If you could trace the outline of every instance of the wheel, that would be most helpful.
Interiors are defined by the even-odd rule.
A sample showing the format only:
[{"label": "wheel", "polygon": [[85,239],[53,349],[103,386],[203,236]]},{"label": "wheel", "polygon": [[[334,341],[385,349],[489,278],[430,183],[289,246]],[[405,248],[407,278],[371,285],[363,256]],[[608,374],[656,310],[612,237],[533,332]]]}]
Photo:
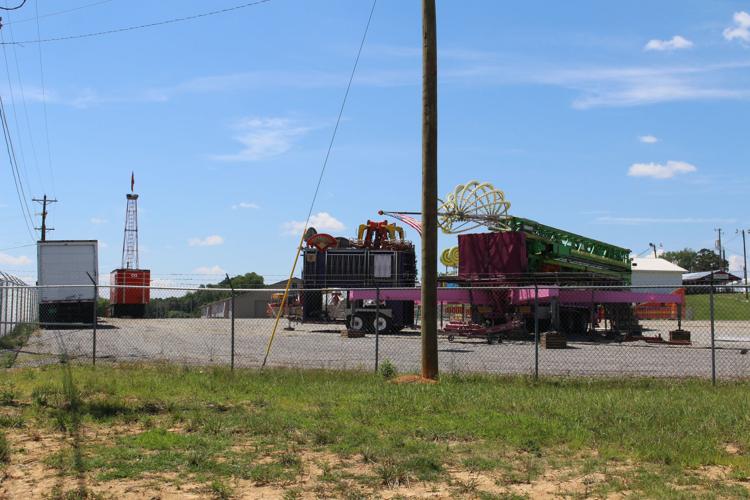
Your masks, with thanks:
[{"label": "wheel", "polygon": [[353,314],[355,315],[350,316],[349,320],[348,327],[351,331],[360,332],[364,330],[365,326],[365,322],[362,316],[358,314]]},{"label": "wheel", "polygon": [[452,335],[448,335],[447,339],[449,342],[453,342],[455,338],[454,335],[450,334]]},{"label": "wheel", "polygon": [[388,317],[381,314],[377,317],[373,318],[372,322],[373,330],[379,333],[385,333],[391,331],[392,319]]}]

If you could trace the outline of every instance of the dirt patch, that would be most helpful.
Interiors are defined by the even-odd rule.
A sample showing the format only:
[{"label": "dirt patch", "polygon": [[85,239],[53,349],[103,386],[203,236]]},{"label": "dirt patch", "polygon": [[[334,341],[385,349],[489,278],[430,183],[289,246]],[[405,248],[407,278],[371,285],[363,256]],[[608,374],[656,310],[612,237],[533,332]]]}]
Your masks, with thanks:
[{"label": "dirt patch", "polygon": [[742,453],[742,449],[741,448],[738,444],[734,443],[727,443],[724,448],[726,452],[727,453],[731,455],[738,455]]},{"label": "dirt patch", "polygon": [[[507,465],[486,471],[469,471],[462,467],[447,468],[441,478],[433,482],[407,480],[392,488],[380,484],[376,464],[368,461],[361,455],[341,456],[328,451],[297,448],[284,451],[270,449],[258,451],[256,443],[243,441],[234,444],[232,450],[241,451],[257,450],[260,454],[253,464],[263,464],[277,461],[283,453],[292,453],[300,460],[299,476],[268,484],[260,484],[252,480],[233,477],[218,478],[219,483],[231,491],[235,498],[250,499],[274,499],[286,496],[299,499],[338,498],[358,493],[360,497],[445,499],[454,498],[477,498],[482,493],[504,496],[513,494],[538,499],[553,499],[571,497],[590,497],[614,477],[626,477],[638,468],[637,464],[618,462],[606,465],[606,474],[598,471],[584,474],[578,466],[586,457],[573,457],[563,466],[540,463],[537,471],[530,475],[523,471],[523,460],[509,455]],[[58,469],[44,463],[51,455],[74,446],[73,438],[65,434],[50,432],[43,433],[21,429],[9,432],[7,436],[12,448],[11,462],[0,474],[0,498],[35,498],[84,490],[109,498],[140,499],[194,499],[215,497],[210,480],[199,480],[190,474],[179,473],[146,474],[138,478],[98,481],[95,473],[63,475]],[[136,423],[129,425],[89,426],[82,429],[81,439],[89,443],[113,442],[116,436],[133,435],[145,430],[142,425]],[[709,466],[687,472],[707,482],[720,481],[725,484],[742,484],[731,479],[731,467]],[[622,498],[628,491],[607,494],[607,498]],[[700,485],[683,488],[686,493],[700,491]]]},{"label": "dirt patch", "polygon": [[419,375],[402,375],[391,380],[391,383],[396,384],[436,384],[439,382],[437,380],[425,378]]}]

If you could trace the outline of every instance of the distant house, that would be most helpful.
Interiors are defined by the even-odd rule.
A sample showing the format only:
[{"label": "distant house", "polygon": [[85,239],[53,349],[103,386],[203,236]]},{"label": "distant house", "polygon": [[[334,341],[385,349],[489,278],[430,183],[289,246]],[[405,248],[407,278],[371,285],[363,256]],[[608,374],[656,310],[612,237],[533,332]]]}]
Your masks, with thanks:
[{"label": "distant house", "polygon": [[[284,280],[279,282],[270,284],[256,290],[239,292],[235,297],[235,318],[264,318],[268,317],[268,305],[271,301],[274,290],[284,290],[288,282]],[[224,298],[201,306],[201,318],[231,318],[231,298]],[[298,278],[293,278],[290,286],[290,290],[295,290],[301,287],[302,280]]]},{"label": "distant house", "polygon": [[663,293],[671,293],[683,285],[683,275],[686,270],[662,258],[634,258],[631,264],[632,268],[631,281],[634,291],[642,292]]},{"label": "distant house", "polygon": [[717,270],[718,271],[708,271],[688,273],[682,275],[683,285],[688,286],[687,293],[706,293],[706,289],[694,288],[703,286],[707,287],[713,282],[714,286],[720,291],[728,291],[728,289],[722,287],[729,284],[738,282],[743,279],[729,272]]}]

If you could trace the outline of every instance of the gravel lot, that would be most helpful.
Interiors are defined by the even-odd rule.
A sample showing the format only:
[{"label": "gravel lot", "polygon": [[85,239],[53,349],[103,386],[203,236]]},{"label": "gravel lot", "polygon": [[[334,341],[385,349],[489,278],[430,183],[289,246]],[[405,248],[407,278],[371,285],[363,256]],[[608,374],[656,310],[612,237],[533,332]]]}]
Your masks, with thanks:
[{"label": "gravel lot", "polygon": [[[677,346],[650,344],[642,341],[625,343],[584,340],[568,341],[568,349],[560,350],[539,349],[539,369],[541,374],[573,374],[671,376],[711,376],[710,324],[706,321],[684,321],[683,328],[692,332],[693,346]],[[97,330],[97,357],[99,361],[165,361],[196,364],[229,364],[231,349],[230,321],[226,319],[106,319]],[[374,369],[376,336],[349,339],[341,336],[342,325],[294,325],[294,331],[286,331],[280,325],[268,362],[268,366],[290,366],[349,369]],[[504,373],[534,373],[534,341],[505,341],[501,344],[489,345],[480,339],[458,339],[451,343],[442,335],[439,342],[441,371]],[[92,329],[40,330],[32,336],[16,365],[41,364],[59,361],[62,352],[82,361],[92,356]],[[715,326],[717,376],[722,377],[750,377],[750,354],[743,354],[750,346],[750,321],[721,321]],[[235,362],[237,366],[261,366],[273,324],[272,319],[237,319],[235,325]],[[419,370],[420,342],[417,332],[402,332],[401,334],[379,336],[379,360],[389,359],[401,371]],[[676,328],[676,322],[644,321],[645,335],[661,335],[667,339],[669,330]]]}]

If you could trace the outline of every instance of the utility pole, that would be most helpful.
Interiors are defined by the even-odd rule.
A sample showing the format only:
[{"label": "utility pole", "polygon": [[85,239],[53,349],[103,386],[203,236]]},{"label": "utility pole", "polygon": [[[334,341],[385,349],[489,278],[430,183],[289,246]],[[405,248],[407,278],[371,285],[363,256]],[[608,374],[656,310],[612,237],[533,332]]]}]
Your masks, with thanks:
[{"label": "utility pole", "polygon": [[743,245],[743,257],[744,261],[743,270],[744,275],[745,295],[746,300],[750,299],[749,298],[748,286],[747,269],[747,262],[746,241],[746,229],[741,230]]},{"label": "utility pole", "polygon": [[721,228],[716,228],[715,231],[717,231],[718,237],[716,245],[717,245],[717,252],[720,258],[720,262],[719,269],[721,271],[723,271],[723,257],[721,236],[722,230]]},{"label": "utility pole", "polygon": [[653,252],[655,260],[657,257],[657,248],[655,244],[653,243],[649,243],[649,246],[653,248]]},{"label": "utility pole", "polygon": [[437,314],[437,265],[438,259],[437,242],[437,76],[436,5],[435,0],[423,0],[423,98],[422,143],[422,239],[421,252],[422,266],[421,307],[422,377],[435,380],[438,375]]},{"label": "utility pole", "polygon": [[46,241],[46,232],[55,230],[52,228],[48,228],[46,224],[46,218],[48,214],[47,205],[58,201],[55,199],[49,199],[45,193],[42,199],[38,199],[34,198],[32,201],[42,204],[42,210],[41,214],[42,220],[41,228],[34,228],[41,231],[41,241]]}]

